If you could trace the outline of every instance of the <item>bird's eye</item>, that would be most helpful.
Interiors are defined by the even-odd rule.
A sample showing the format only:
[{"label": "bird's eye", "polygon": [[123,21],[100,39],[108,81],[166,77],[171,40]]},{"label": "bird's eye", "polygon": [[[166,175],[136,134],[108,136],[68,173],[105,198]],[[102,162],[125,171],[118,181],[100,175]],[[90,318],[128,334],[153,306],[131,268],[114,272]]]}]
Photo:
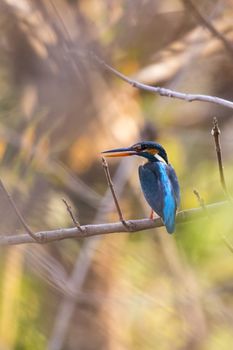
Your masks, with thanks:
[{"label": "bird's eye", "polygon": [[133,147],[136,152],[140,152],[142,149],[141,145],[136,145]]}]

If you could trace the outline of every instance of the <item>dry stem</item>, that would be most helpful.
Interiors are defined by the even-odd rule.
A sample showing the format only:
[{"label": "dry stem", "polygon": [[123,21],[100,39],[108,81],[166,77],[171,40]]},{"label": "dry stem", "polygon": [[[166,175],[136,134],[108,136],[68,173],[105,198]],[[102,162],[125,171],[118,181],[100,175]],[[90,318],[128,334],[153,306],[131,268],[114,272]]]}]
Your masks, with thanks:
[{"label": "dry stem", "polygon": [[0,180],[0,186],[1,188],[5,194],[10,204],[18,218],[22,225],[30,236],[36,241],[39,243],[40,241],[39,237],[36,236],[32,231],[26,222],[19,210],[15,202],[9,192],[8,192],[1,179]]},{"label": "dry stem", "polygon": [[213,119],[213,127],[211,133],[214,138],[216,151],[218,163],[220,177],[220,181],[224,192],[229,199],[230,197],[227,188],[225,180],[224,172],[223,167],[222,157],[220,141],[220,130],[218,124],[217,118],[215,116]]},{"label": "dry stem", "polygon": [[119,218],[122,223],[128,230],[130,229],[130,225],[127,224],[124,218],[120,207],[119,202],[116,195],[114,187],[109,170],[109,168],[106,160],[103,156],[102,158],[102,162],[103,168],[104,169],[107,180],[108,185],[112,194],[114,201],[118,214]]},{"label": "dry stem", "polygon": [[74,224],[77,228],[79,231],[83,232],[83,230],[78,221],[75,217],[72,211],[72,209],[70,205],[69,205],[65,199],[62,199],[62,201],[63,201],[70,216]]}]

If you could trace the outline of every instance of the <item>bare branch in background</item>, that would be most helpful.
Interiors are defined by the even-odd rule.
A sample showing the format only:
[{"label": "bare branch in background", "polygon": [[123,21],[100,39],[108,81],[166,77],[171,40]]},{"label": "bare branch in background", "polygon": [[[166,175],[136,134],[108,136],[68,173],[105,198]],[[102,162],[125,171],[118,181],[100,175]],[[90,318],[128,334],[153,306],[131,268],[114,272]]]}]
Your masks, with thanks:
[{"label": "bare branch in background", "polygon": [[133,87],[154,93],[158,93],[161,97],[162,96],[179,99],[184,100],[188,102],[199,101],[212,103],[227,107],[233,109],[233,102],[214,96],[205,95],[197,94],[189,94],[183,93],[169,89],[156,86],[153,86],[141,83],[130,78],[121,73],[106,63],[102,59],[98,58],[95,54],[92,54],[93,59],[100,65],[113,74],[129,84]]},{"label": "bare branch in background", "polygon": [[32,231],[26,222],[19,210],[16,204],[10,194],[5,187],[1,179],[0,180],[0,188],[2,189],[6,196],[10,204],[18,218],[22,225],[25,229],[26,231],[32,239],[38,243],[40,243],[40,238],[35,234]]},{"label": "bare branch in background", "polygon": [[67,40],[72,43],[72,39],[68,29],[66,26],[62,16],[61,16],[59,11],[53,1],[54,0],[49,0],[49,2],[54,12],[57,17],[59,22],[60,22],[62,29],[65,35]]},{"label": "bare branch in background", "polygon": [[[73,173],[71,169],[66,166],[61,160],[55,159],[48,156],[46,160],[43,160],[44,163],[43,170],[46,175],[52,175],[59,179],[63,184],[67,188],[77,195],[82,199],[89,205],[94,208],[98,208],[101,197],[94,189],[90,187],[75,174]],[[9,128],[5,127],[1,127],[0,133],[0,137],[8,143],[14,146],[18,150],[25,150],[28,154],[28,156],[32,157],[39,167],[41,163],[41,159],[36,150],[36,146],[32,145],[31,150],[21,142],[21,137],[19,133]]]},{"label": "bare branch in background", "polygon": [[217,118],[215,116],[213,119],[213,127],[211,133],[214,138],[216,151],[218,163],[220,177],[220,181],[225,194],[230,200],[230,196],[229,193],[227,189],[224,173],[223,166],[221,149],[220,138],[220,130],[218,124]]},{"label": "bare branch in background", "polygon": [[47,159],[49,160],[46,164],[46,171],[59,178],[65,186],[90,206],[96,209],[98,209],[101,199],[101,195],[98,194],[94,189],[89,186],[69,168],[65,164],[58,160]]},{"label": "bare branch in background", "polygon": [[78,78],[82,80],[82,75],[78,66],[78,65],[74,59],[73,60],[71,53],[70,55],[69,45],[72,45],[73,43],[70,33],[58,9],[53,1],[54,0],[49,0],[49,2],[59,22],[60,22],[63,33],[65,34],[63,44],[67,54],[69,55],[70,61],[71,64]]},{"label": "bare branch in background", "polygon": [[[77,238],[77,239],[90,237],[100,235],[115,233],[128,232],[128,228],[121,222],[112,223],[93,225],[86,225],[81,227],[84,232],[80,232],[77,228],[65,228],[47,231],[41,231],[33,234],[40,243],[45,243],[71,238]],[[127,226],[131,226],[131,232],[136,232],[150,229],[158,227],[164,226],[162,220],[159,218],[153,220],[149,219],[145,219],[135,220],[126,221]],[[187,210],[181,211],[177,214],[177,223],[183,223],[200,219],[205,215],[202,208],[195,208]],[[34,237],[30,237],[26,234],[22,234],[18,235],[14,235],[4,236],[4,235],[0,237],[0,245],[9,245],[31,243],[35,243]],[[224,206],[230,205],[228,202],[217,202],[206,206],[209,212],[216,212]]]},{"label": "bare branch in background", "polygon": [[208,29],[211,34],[221,41],[227,52],[233,57],[233,47],[231,43],[220,33],[208,19],[204,17],[197,7],[194,4],[191,0],[183,0],[184,5],[189,9],[190,9],[193,14],[202,25]]},{"label": "bare branch in background", "polygon": [[226,236],[222,234],[222,236],[221,236],[224,242],[228,248],[231,252],[232,254],[233,252],[233,247],[231,243],[229,241]]}]

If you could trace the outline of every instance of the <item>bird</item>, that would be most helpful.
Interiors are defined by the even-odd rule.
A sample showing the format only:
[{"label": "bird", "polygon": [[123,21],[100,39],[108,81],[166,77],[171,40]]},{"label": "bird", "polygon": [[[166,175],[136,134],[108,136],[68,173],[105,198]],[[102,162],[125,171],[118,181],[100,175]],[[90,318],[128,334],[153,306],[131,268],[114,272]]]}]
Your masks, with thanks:
[{"label": "bird", "polygon": [[173,167],[168,161],[168,157],[166,152],[162,145],[153,141],[141,141],[127,148],[119,148],[108,150],[101,152],[105,157],[117,157],[134,156],[134,155],[146,158],[147,162],[143,165],[139,166],[139,177],[142,190],[145,198],[152,210],[152,214],[154,211],[162,220],[168,233],[173,233],[175,230],[175,217],[180,204],[180,188],[177,176]]}]

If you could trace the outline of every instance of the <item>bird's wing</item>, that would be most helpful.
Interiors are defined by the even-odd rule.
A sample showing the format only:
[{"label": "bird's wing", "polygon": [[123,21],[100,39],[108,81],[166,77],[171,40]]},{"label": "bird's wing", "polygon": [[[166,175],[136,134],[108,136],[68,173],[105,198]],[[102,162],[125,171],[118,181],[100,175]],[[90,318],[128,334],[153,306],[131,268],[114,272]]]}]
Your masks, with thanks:
[{"label": "bird's wing", "polygon": [[153,163],[147,163],[144,165],[139,167],[139,176],[142,189],[145,197],[148,203],[155,212],[161,217],[163,217],[163,196],[162,185],[160,179],[157,172],[153,171],[153,167],[150,165]]},{"label": "bird's wing", "polygon": [[176,206],[179,207],[180,203],[180,189],[177,177],[175,171],[171,165],[168,165],[166,169],[167,169],[167,173],[169,178],[171,182],[175,197],[176,201]]},{"label": "bird's wing", "polygon": [[[139,167],[139,175],[142,188],[145,197],[148,203],[155,212],[162,218],[168,232],[170,233],[174,232],[175,228],[175,217],[176,213],[178,196],[179,194],[177,185],[178,185],[176,176],[174,177],[175,172],[171,170],[171,166],[160,162],[149,162],[142,166]],[[175,189],[172,188],[175,183]]]}]

